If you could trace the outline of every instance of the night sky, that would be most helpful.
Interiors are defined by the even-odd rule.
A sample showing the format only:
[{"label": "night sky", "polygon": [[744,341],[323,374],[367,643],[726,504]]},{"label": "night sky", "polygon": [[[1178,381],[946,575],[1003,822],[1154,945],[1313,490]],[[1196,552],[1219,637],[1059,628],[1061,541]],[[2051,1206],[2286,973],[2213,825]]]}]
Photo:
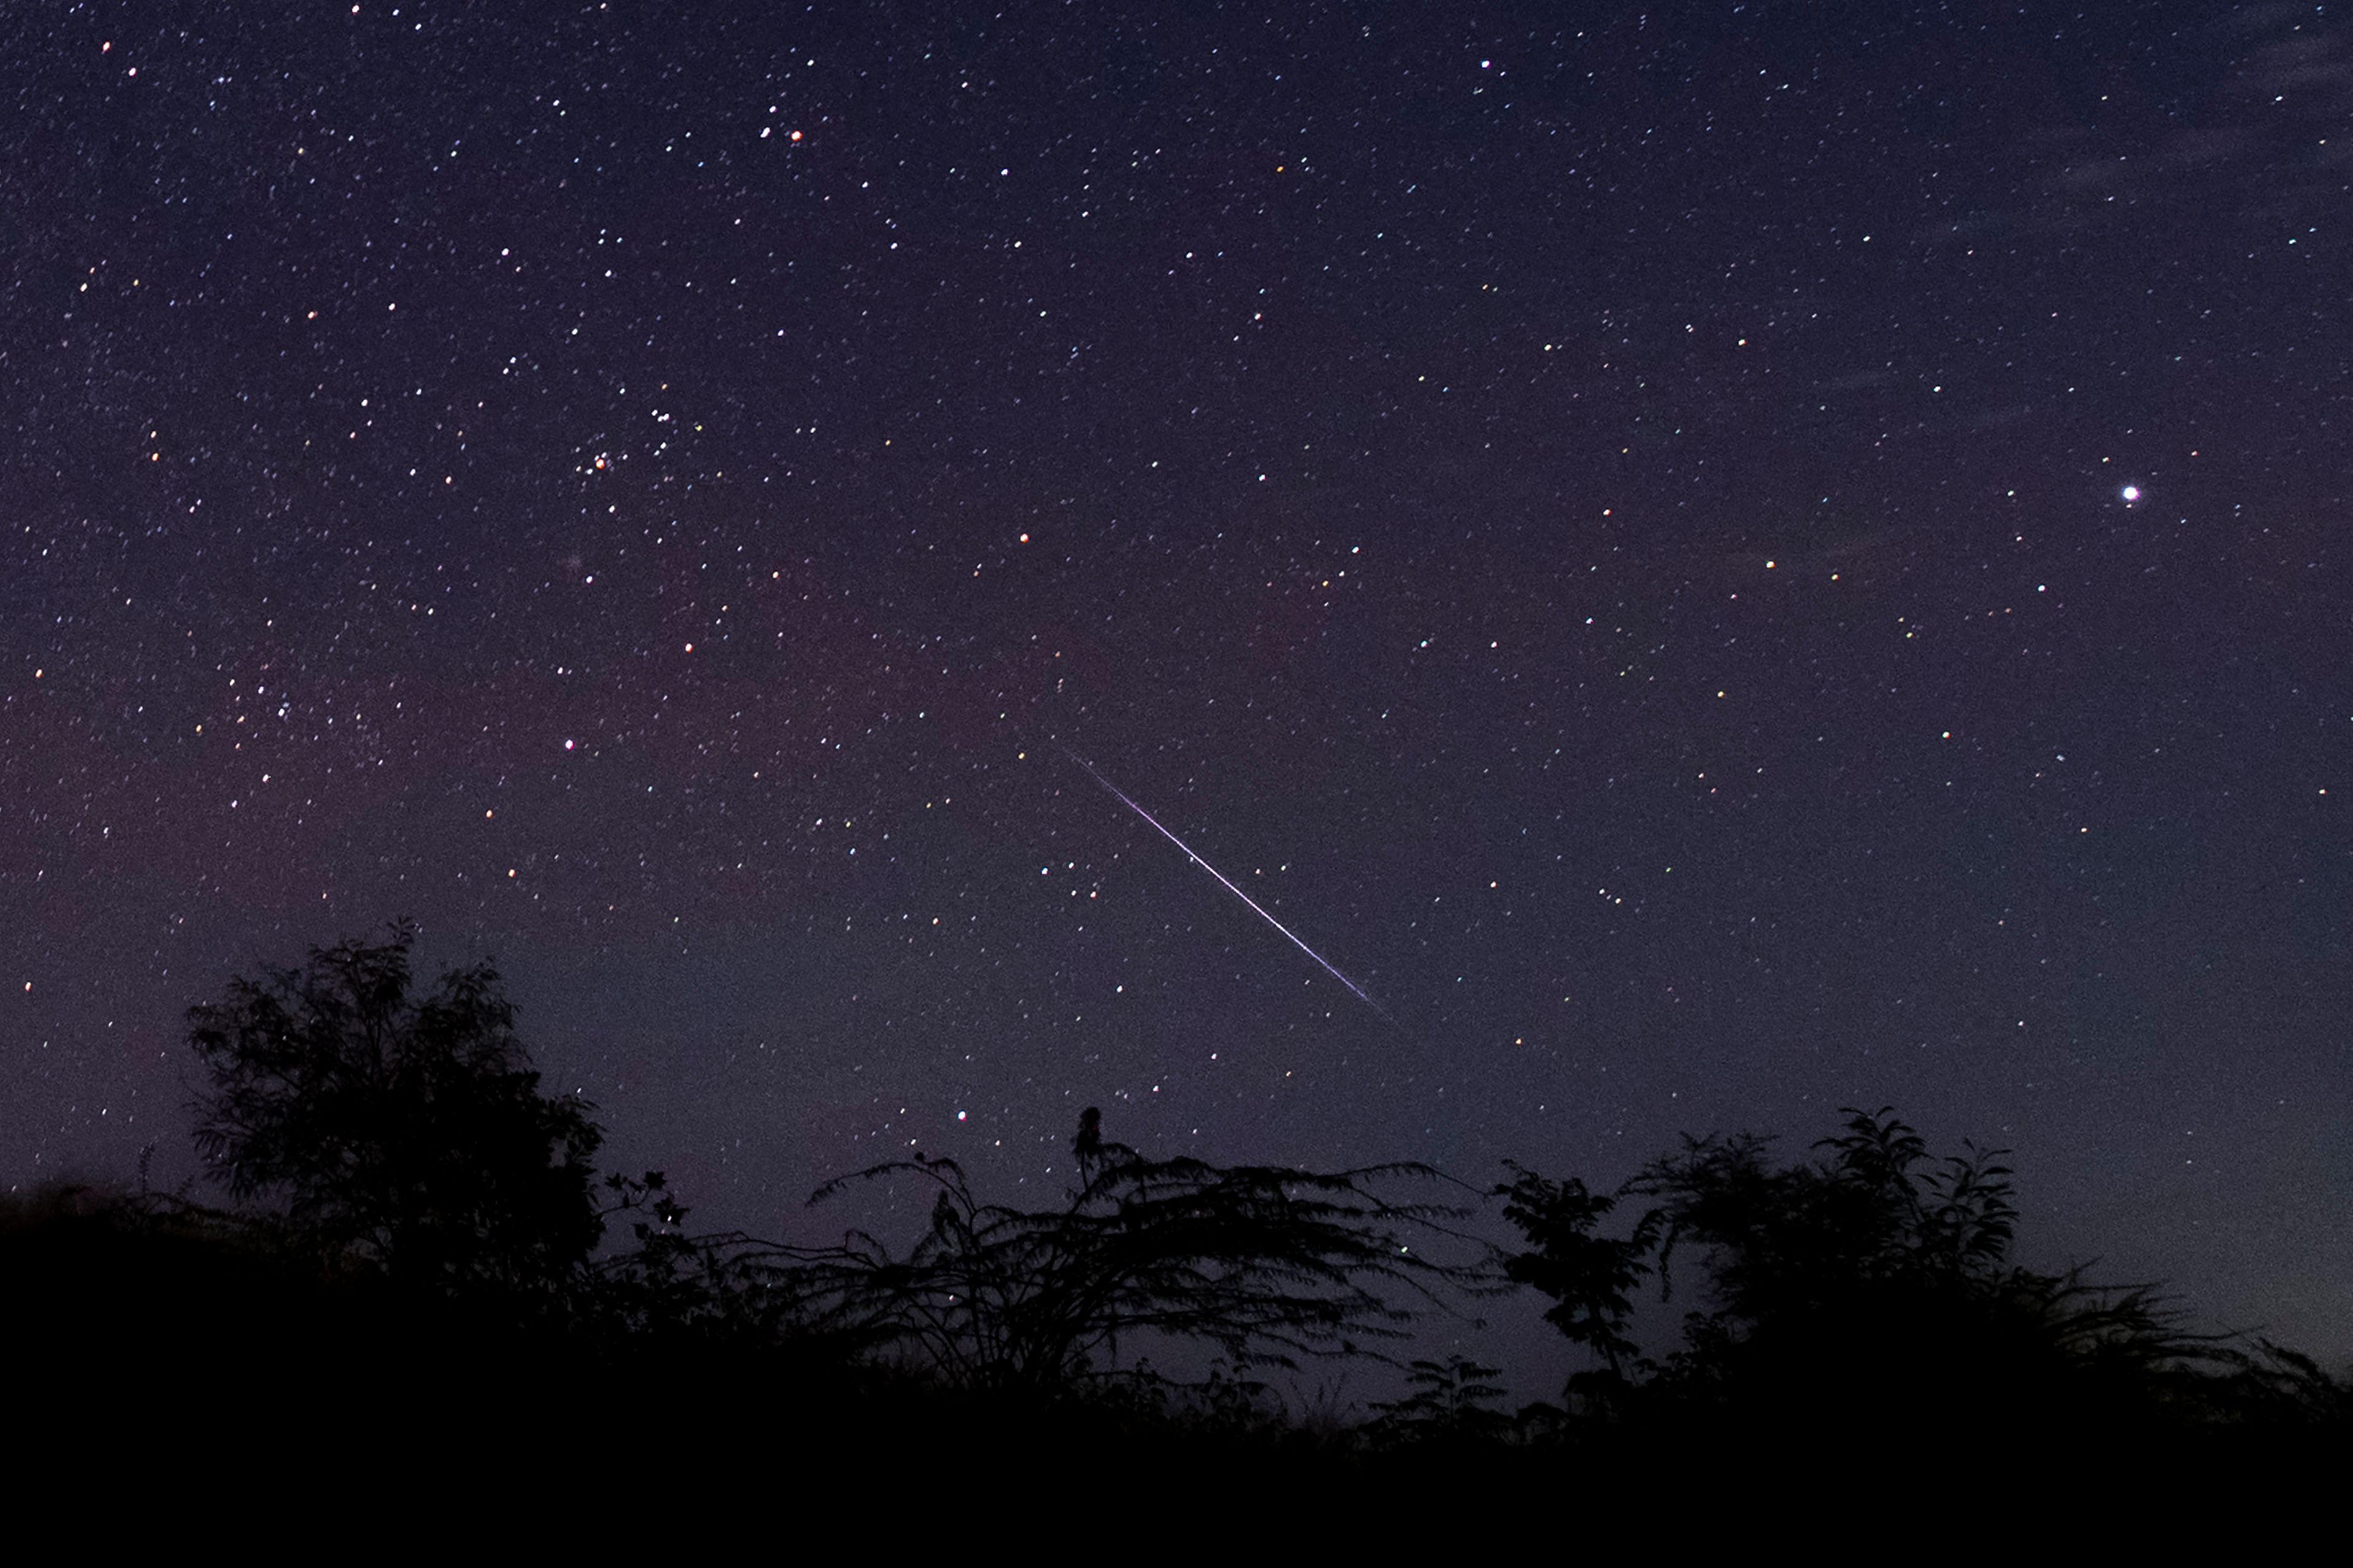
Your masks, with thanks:
[{"label": "night sky", "polygon": [[[800,1201],[825,1175],[914,1150],[958,1157],[994,1194],[1053,1200],[1081,1106],[1147,1152],[1323,1165],[1424,1159],[1484,1186],[1505,1160],[1611,1184],[1693,1131],[1775,1131],[1794,1154],[1854,1104],[2017,1151],[2029,1260],[2172,1281],[2208,1321],[2353,1355],[2353,15],[2295,4],[1034,5],[364,4],[9,5],[0,25],[0,1177],[192,1175],[184,1010],[255,967],[413,915],[422,966],[494,960],[550,1082],[597,1104],[612,1166],[667,1168],[702,1226],[822,1235]],[[1092,778],[1082,757],[1373,999],[1366,1004]]]}]

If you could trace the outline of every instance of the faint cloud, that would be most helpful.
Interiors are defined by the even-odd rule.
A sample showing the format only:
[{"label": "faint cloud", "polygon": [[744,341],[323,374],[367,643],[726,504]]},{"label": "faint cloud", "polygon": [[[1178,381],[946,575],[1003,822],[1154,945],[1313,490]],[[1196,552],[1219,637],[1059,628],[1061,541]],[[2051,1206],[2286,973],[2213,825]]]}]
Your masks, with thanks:
[{"label": "faint cloud", "polygon": [[[2042,169],[2040,195],[2022,221],[2034,229],[2076,231],[2137,214],[2196,205],[2208,214],[2276,223],[2295,219],[2339,198],[2343,166],[2353,153],[2353,28],[2319,25],[2309,6],[2280,5],[2237,15],[2212,35],[2221,48],[2247,52],[2221,71],[2194,123],[2153,133],[2078,126],[2037,128],[2022,140],[2027,158]],[[2248,39],[2269,37],[2249,48]]]}]

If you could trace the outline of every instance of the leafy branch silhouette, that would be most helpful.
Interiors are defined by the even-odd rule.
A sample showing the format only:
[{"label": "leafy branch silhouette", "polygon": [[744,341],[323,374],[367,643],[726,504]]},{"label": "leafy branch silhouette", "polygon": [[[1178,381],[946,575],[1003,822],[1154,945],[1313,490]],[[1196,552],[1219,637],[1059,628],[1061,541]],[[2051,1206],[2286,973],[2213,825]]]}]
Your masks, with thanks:
[{"label": "leafy branch silhouette", "polygon": [[827,1183],[810,1201],[822,1202],[864,1184],[912,1181],[934,1189],[928,1226],[903,1255],[864,1231],[851,1230],[839,1247],[791,1255],[792,1289],[820,1327],[911,1359],[956,1384],[1041,1393],[1117,1373],[1124,1341],[1185,1340],[1214,1347],[1234,1368],[1297,1367],[1303,1359],[1378,1354],[1378,1344],[1406,1338],[1421,1308],[1446,1308],[1444,1295],[1493,1288],[1480,1265],[1445,1262],[1414,1249],[1414,1238],[1452,1237],[1468,1209],[1459,1204],[1391,1199],[1381,1189],[1449,1181],[1429,1166],[1398,1163],[1327,1173],[1269,1166],[1218,1166],[1189,1158],[1153,1160],[1101,1139],[1099,1112],[1087,1111],[1076,1144],[1082,1184],[1061,1208],[1033,1212],[980,1201],[955,1161],[922,1158],[884,1163]]}]

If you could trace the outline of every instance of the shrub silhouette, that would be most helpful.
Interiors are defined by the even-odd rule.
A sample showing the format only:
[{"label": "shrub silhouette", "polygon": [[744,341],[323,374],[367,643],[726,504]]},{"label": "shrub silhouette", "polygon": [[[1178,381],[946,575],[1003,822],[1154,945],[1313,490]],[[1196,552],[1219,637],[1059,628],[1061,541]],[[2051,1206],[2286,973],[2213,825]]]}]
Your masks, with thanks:
[{"label": "shrub silhouette", "polygon": [[603,1233],[590,1165],[603,1135],[583,1101],[542,1095],[493,970],[485,964],[445,973],[429,994],[412,996],[409,954],[416,931],[403,922],[384,943],[345,942],[311,952],[304,967],[232,980],[223,999],[190,1009],[190,1039],[211,1084],[195,1102],[197,1150],[237,1201],[273,1205],[289,1240],[332,1265],[430,1294],[496,1293],[556,1306],[578,1280]]},{"label": "shrub silhouette", "polygon": [[199,1375],[209,1363],[248,1365],[267,1348],[291,1349],[321,1314],[322,1295],[316,1279],[233,1224],[198,1209],[149,1194],[75,1184],[49,1184],[0,1198],[0,1323],[15,1344],[41,1347],[26,1370],[58,1372],[85,1384],[102,1374],[126,1381]]},{"label": "shrub silhouette", "polygon": [[1416,1358],[1407,1368],[1408,1394],[1401,1399],[1375,1405],[1375,1418],[1363,1429],[1364,1439],[1375,1447],[1403,1446],[1470,1446],[1500,1442],[1513,1434],[1513,1419],[1497,1407],[1506,1390],[1494,1381],[1500,1371],[1457,1353],[1441,1362]]},{"label": "shrub silhouette", "polygon": [[1616,1206],[1615,1197],[1591,1193],[1582,1181],[1573,1177],[1556,1183],[1512,1163],[1515,1180],[1494,1190],[1504,1201],[1503,1214],[1529,1241],[1529,1249],[1504,1258],[1504,1278],[1536,1289],[1556,1302],[1543,1316],[1566,1337],[1599,1355],[1604,1365],[1571,1375],[1569,1396],[1606,1404],[1623,1395],[1630,1368],[1646,1366],[1629,1331],[1633,1289],[1653,1270],[1645,1260],[1655,1246],[1661,1220],[1646,1215],[1630,1238],[1619,1239],[1598,1234],[1598,1226]]},{"label": "shrub silhouette", "polygon": [[850,1232],[840,1247],[779,1258],[776,1282],[800,1302],[807,1321],[855,1336],[871,1352],[906,1359],[957,1386],[1039,1394],[1064,1392],[1120,1373],[1121,1348],[1173,1340],[1208,1346],[1238,1369],[1297,1366],[1302,1359],[1366,1353],[1406,1334],[1418,1314],[1393,1296],[1435,1305],[1439,1287],[1478,1289],[1484,1278],[1475,1266],[1444,1264],[1416,1252],[1408,1237],[1446,1233],[1460,1206],[1385,1198],[1380,1188],[1444,1180],[1428,1166],[1398,1163],[1328,1173],[1265,1166],[1220,1167],[1192,1159],[1152,1160],[1102,1138],[1099,1110],[1087,1110],[1074,1145],[1082,1184],[1061,1208],[1029,1211],[980,1202],[954,1161],[921,1158],[880,1164],[828,1184],[813,1203],[865,1183],[914,1180],[934,1190],[928,1228],[902,1256],[865,1232]]},{"label": "shrub silhouette", "polygon": [[[1841,1131],[1815,1144],[1817,1158],[1783,1166],[1771,1159],[1769,1141],[1752,1135],[1686,1139],[1683,1151],[1648,1165],[1619,1194],[1651,1201],[1627,1239],[1596,1234],[1613,1200],[1525,1173],[1503,1194],[1529,1248],[1506,1259],[1507,1272],[1560,1302],[1547,1316],[1567,1337],[1602,1355],[1608,1379],[1635,1367],[1645,1381],[1608,1384],[1646,1420],[1687,1427],[1765,1421],[1787,1436],[1826,1437],[1853,1447],[1919,1419],[1936,1419],[1949,1434],[2043,1422],[2042,1431],[2149,1433],[2258,1409],[2318,1408],[2330,1384],[2281,1352],[2184,1329],[2180,1313],[2150,1289],[2105,1286],[2022,1268],[2013,1257],[2018,1214],[2012,1173],[1999,1152],[1977,1149],[1934,1161],[1917,1133],[1885,1110],[1849,1110]],[[1655,1363],[1637,1358],[1626,1330],[1633,1286],[1654,1270],[1668,1300],[1694,1254],[1703,1276],[1704,1304],[1684,1317],[1682,1344]]]}]

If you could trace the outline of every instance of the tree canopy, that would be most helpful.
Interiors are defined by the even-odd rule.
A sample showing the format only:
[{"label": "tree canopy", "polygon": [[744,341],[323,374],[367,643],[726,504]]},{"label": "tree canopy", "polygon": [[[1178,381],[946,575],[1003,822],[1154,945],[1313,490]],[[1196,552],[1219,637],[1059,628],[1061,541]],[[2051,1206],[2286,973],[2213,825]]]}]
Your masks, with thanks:
[{"label": "tree canopy", "polygon": [[291,1236],[340,1265],[438,1292],[487,1287],[545,1292],[586,1264],[604,1232],[592,1188],[602,1133],[585,1101],[545,1095],[513,1028],[514,1014],[489,964],[450,971],[426,994],[414,994],[410,964],[415,927],[397,923],[386,941],[312,949],[304,966],[232,980],[222,999],[190,1010],[190,1040],[209,1082],[195,1104],[197,1150],[236,1200],[272,1205]]},{"label": "tree canopy", "polygon": [[[1608,1364],[1571,1381],[1571,1393],[1638,1392],[1650,1416],[1688,1421],[1705,1412],[1762,1417],[1793,1431],[1814,1422],[1856,1431],[1896,1410],[1966,1426],[2040,1416],[2126,1426],[2156,1420],[2204,1420],[2254,1407],[2317,1408],[2331,1396],[2308,1364],[2262,1344],[2187,1331],[2179,1313],[2149,1289],[2094,1285],[2079,1271],[2048,1274],[2017,1261],[2015,1180],[2000,1152],[1974,1147],[1937,1161],[1915,1131],[1886,1110],[1848,1110],[1841,1131],[1816,1143],[1816,1158],[1780,1163],[1766,1138],[1749,1134],[1685,1139],[1684,1148],[1645,1167],[1612,1198],[1525,1173],[1501,1193],[1528,1247],[1506,1258],[1507,1273],[1556,1299],[1547,1320]],[[1697,1262],[1700,1302],[1684,1315],[1681,1342],[1657,1360],[1638,1356],[1629,1331],[1635,1285],[1654,1274],[1671,1301]],[[1599,1235],[1599,1222],[1624,1199],[1649,1202],[1626,1237]],[[1642,1373],[1640,1390],[1620,1373]]]}]

